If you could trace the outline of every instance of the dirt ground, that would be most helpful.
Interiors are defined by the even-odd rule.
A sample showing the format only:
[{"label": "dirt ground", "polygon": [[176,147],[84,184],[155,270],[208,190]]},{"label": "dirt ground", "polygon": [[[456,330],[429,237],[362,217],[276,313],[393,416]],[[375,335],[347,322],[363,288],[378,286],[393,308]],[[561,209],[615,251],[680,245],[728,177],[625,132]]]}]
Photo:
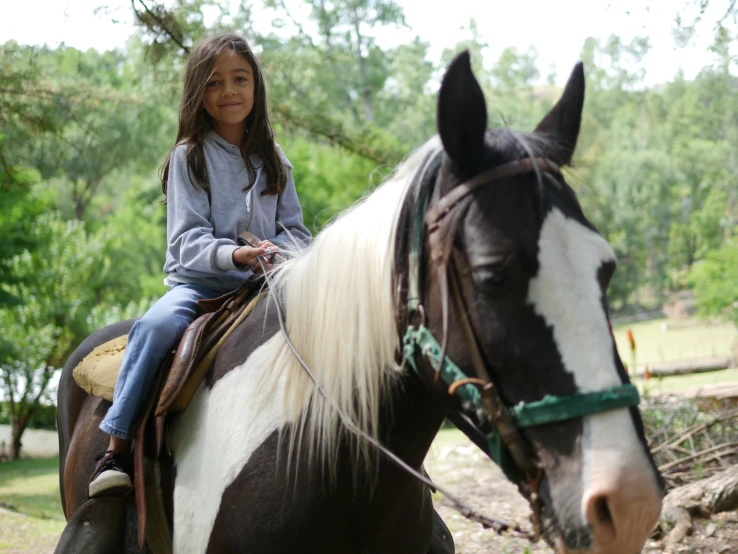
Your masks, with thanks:
[{"label": "dirt ground", "polygon": [[[447,489],[472,507],[491,517],[499,517],[529,527],[529,508],[514,486],[508,482],[500,470],[461,435],[454,433],[442,441],[438,441],[432,450],[425,467],[434,482]],[[460,515],[441,494],[434,496],[436,509],[449,527],[455,540],[457,554],[524,554],[553,553],[551,549],[543,542],[532,544],[523,539],[499,536]],[[709,520],[695,521],[695,532],[681,544],[671,548],[667,547],[663,540],[649,539],[642,552],[648,554],[662,553],[667,554],[687,553],[708,554],[738,554],[738,512],[729,512],[715,516]]]}]

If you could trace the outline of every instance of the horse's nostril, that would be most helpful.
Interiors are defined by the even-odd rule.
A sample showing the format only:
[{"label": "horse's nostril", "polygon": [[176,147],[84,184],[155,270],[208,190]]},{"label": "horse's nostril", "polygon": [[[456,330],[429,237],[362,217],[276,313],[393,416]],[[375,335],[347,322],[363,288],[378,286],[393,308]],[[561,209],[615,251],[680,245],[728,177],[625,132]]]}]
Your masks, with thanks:
[{"label": "horse's nostril", "polygon": [[610,545],[617,537],[617,532],[615,520],[607,494],[598,494],[592,496],[587,502],[585,511],[587,521],[598,545],[603,546]]},{"label": "horse's nostril", "polygon": [[613,523],[612,517],[607,501],[606,497],[599,497],[595,502],[595,513],[599,522],[604,523]]}]

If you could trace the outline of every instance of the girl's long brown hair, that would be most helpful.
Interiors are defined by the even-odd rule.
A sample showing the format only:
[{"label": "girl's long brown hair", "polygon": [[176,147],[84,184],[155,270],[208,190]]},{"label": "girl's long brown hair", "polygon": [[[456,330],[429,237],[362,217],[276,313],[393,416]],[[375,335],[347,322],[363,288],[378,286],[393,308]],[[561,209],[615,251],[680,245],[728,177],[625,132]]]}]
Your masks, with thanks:
[{"label": "girl's long brown hair", "polygon": [[212,36],[200,42],[188,57],[182,99],[180,108],[178,132],[175,145],[168,154],[160,172],[163,192],[166,200],[170,164],[172,153],[179,144],[187,144],[186,158],[188,174],[194,185],[199,185],[209,193],[209,186],[204,157],[203,143],[207,134],[215,128],[215,120],[204,110],[203,95],[206,85],[212,74],[214,60],[224,49],[231,49],[249,63],[254,72],[254,105],[246,121],[246,129],[240,145],[240,150],[249,175],[247,189],[255,184],[256,173],[251,157],[255,154],[260,157],[267,175],[267,186],[262,195],[278,194],[284,190],[287,182],[287,171],[276,149],[273,131],[268,117],[265,85],[261,68],[247,41],[238,35],[229,33]]}]

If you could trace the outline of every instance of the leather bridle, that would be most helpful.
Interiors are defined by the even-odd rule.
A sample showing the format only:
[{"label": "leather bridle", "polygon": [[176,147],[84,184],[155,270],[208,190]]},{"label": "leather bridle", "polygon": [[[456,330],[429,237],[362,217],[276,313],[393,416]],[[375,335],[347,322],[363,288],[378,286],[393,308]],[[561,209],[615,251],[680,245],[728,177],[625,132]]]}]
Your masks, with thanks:
[{"label": "leather bridle", "polygon": [[[521,428],[559,422],[619,408],[637,406],[640,400],[636,386],[625,384],[590,393],[577,393],[566,396],[547,396],[540,400],[509,407],[503,402],[491,373],[462,292],[462,275],[468,274],[466,261],[462,252],[454,246],[452,214],[470,202],[474,192],[484,186],[505,179],[533,172],[540,178],[545,173],[561,177],[561,171],[557,163],[545,158],[524,158],[489,169],[462,183],[440,198],[440,184],[434,187],[436,203],[428,209],[430,196],[416,198],[416,211],[411,226],[411,241],[409,258],[407,311],[409,324],[403,342],[404,357],[422,379],[423,375],[417,362],[419,355],[428,359],[436,374],[436,381],[442,379],[448,387],[449,394],[460,396],[462,409],[468,421],[486,440],[488,454],[529,501],[533,511],[534,539],[540,535],[542,502],[538,490],[544,472],[533,450],[520,432]],[[419,267],[426,232],[428,237],[430,266],[436,273],[440,290],[443,333],[441,345],[426,326],[425,313],[420,298]],[[446,356],[448,338],[449,302],[459,323],[475,376],[471,378]]]},{"label": "leather bridle", "polygon": [[[424,377],[416,360],[421,356],[428,359],[438,378],[448,385],[449,394],[458,396],[462,401],[462,411],[473,416],[467,419],[486,442],[485,453],[497,463],[511,481],[517,484],[533,509],[534,532],[530,533],[514,523],[486,516],[472,509],[449,492],[435,484],[373,438],[351,423],[334,404],[348,428],[374,446],[393,463],[426,485],[441,492],[464,516],[500,533],[508,531],[533,541],[538,540],[541,532],[541,500],[537,490],[544,473],[535,454],[520,432],[520,428],[567,420],[618,408],[636,406],[639,402],[638,390],[630,383],[593,393],[576,393],[565,397],[547,396],[539,401],[521,404],[509,408],[503,402],[494,383],[463,297],[458,271],[466,266],[460,252],[453,249],[452,242],[440,239],[447,217],[470,197],[474,191],[489,183],[535,171],[561,175],[558,165],[546,158],[525,158],[490,169],[459,185],[429,208],[430,194],[416,198],[409,257],[407,309],[408,321],[416,321],[416,326],[409,323],[403,340],[403,356],[423,381]],[[419,269],[426,229],[429,235],[431,262],[436,266],[442,295],[443,325],[443,346],[439,344],[425,324],[425,313],[419,297]],[[476,377],[469,377],[445,355],[448,336],[449,292],[469,350]],[[331,402],[315,376],[296,350],[287,333],[279,300],[275,302],[281,331],[287,344],[324,399]],[[269,278],[264,262],[259,260],[268,284]],[[485,414],[481,424],[473,422],[481,412]],[[434,189],[441,196],[438,184]]]}]

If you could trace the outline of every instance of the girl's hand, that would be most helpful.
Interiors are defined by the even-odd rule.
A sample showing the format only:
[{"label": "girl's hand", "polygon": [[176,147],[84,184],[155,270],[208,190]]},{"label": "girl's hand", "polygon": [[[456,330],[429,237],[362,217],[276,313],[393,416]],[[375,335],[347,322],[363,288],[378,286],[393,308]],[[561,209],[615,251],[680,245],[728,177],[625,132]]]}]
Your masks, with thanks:
[{"label": "girl's hand", "polygon": [[[255,273],[262,273],[262,265],[259,261],[259,256],[264,256],[267,252],[267,247],[262,247],[260,242],[260,246],[256,248],[249,246],[242,246],[235,250],[232,256],[234,263],[238,266],[247,266]],[[267,258],[261,258],[262,262],[267,270],[271,269],[271,264]]]},{"label": "girl's hand", "polygon": [[280,251],[279,250],[279,248],[274,245],[274,244],[267,240],[263,240],[258,243],[258,247],[267,249],[267,253],[271,254],[271,253]]},{"label": "girl's hand", "polygon": [[262,247],[267,249],[267,256],[270,264],[278,264],[285,261],[284,251],[280,247],[276,246],[268,240],[259,241],[258,246]]}]

